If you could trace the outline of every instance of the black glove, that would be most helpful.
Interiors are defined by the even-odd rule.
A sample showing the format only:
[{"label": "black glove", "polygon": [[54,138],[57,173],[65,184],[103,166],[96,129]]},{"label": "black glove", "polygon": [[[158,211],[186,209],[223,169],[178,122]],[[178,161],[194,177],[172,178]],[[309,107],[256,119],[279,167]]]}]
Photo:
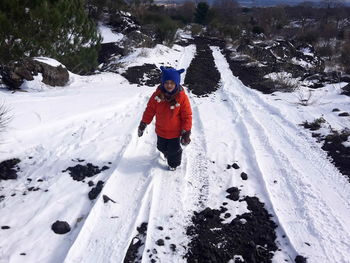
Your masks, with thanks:
[{"label": "black glove", "polygon": [[185,146],[188,145],[191,141],[190,137],[191,133],[191,131],[183,131],[181,137],[181,141],[180,139],[181,144]]},{"label": "black glove", "polygon": [[138,128],[138,136],[141,137],[142,136],[147,125],[147,124],[141,121]]}]

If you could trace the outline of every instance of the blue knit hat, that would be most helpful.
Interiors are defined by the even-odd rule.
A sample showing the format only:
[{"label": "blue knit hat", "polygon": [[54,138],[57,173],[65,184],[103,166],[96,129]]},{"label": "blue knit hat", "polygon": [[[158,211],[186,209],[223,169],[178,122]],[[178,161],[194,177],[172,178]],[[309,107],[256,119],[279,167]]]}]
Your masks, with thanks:
[{"label": "blue knit hat", "polygon": [[180,83],[180,74],[184,72],[185,70],[183,69],[177,70],[173,68],[166,68],[162,66],[160,68],[162,72],[161,79],[162,86],[166,81],[170,80],[174,81],[176,85],[176,87],[179,87]]}]

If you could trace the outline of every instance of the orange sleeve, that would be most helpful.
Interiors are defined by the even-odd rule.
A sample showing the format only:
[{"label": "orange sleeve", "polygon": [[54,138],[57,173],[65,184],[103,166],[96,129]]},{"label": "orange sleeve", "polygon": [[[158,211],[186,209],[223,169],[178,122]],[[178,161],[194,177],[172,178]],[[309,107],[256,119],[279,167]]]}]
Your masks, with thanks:
[{"label": "orange sleeve", "polygon": [[156,93],[157,92],[154,92],[149,100],[147,104],[147,106],[143,114],[142,121],[143,122],[147,124],[150,124],[152,121],[156,111],[156,103],[157,103],[155,99]]},{"label": "orange sleeve", "polygon": [[181,130],[190,131],[192,127],[192,111],[190,103],[188,96],[184,93],[184,97],[183,101],[181,105],[181,126]]}]

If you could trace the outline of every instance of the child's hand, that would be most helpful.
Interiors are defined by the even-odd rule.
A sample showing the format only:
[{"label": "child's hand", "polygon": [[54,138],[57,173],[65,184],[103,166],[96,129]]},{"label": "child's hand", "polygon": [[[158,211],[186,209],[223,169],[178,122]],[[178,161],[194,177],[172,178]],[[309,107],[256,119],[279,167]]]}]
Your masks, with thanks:
[{"label": "child's hand", "polygon": [[189,144],[191,141],[190,137],[191,131],[183,131],[181,137],[181,141],[180,139],[181,144],[185,146]]},{"label": "child's hand", "polygon": [[142,122],[140,122],[138,129],[138,136],[141,137],[142,136],[147,125],[146,123]]}]

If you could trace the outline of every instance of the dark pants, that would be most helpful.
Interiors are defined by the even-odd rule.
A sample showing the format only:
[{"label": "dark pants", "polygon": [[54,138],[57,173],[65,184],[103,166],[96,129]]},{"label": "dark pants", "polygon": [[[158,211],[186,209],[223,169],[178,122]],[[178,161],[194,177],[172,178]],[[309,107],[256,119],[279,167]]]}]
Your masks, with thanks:
[{"label": "dark pants", "polygon": [[180,165],[181,163],[182,153],[182,149],[180,145],[180,138],[168,139],[163,138],[159,136],[157,136],[157,149],[163,153],[167,159],[168,165],[171,167],[176,167]]}]

